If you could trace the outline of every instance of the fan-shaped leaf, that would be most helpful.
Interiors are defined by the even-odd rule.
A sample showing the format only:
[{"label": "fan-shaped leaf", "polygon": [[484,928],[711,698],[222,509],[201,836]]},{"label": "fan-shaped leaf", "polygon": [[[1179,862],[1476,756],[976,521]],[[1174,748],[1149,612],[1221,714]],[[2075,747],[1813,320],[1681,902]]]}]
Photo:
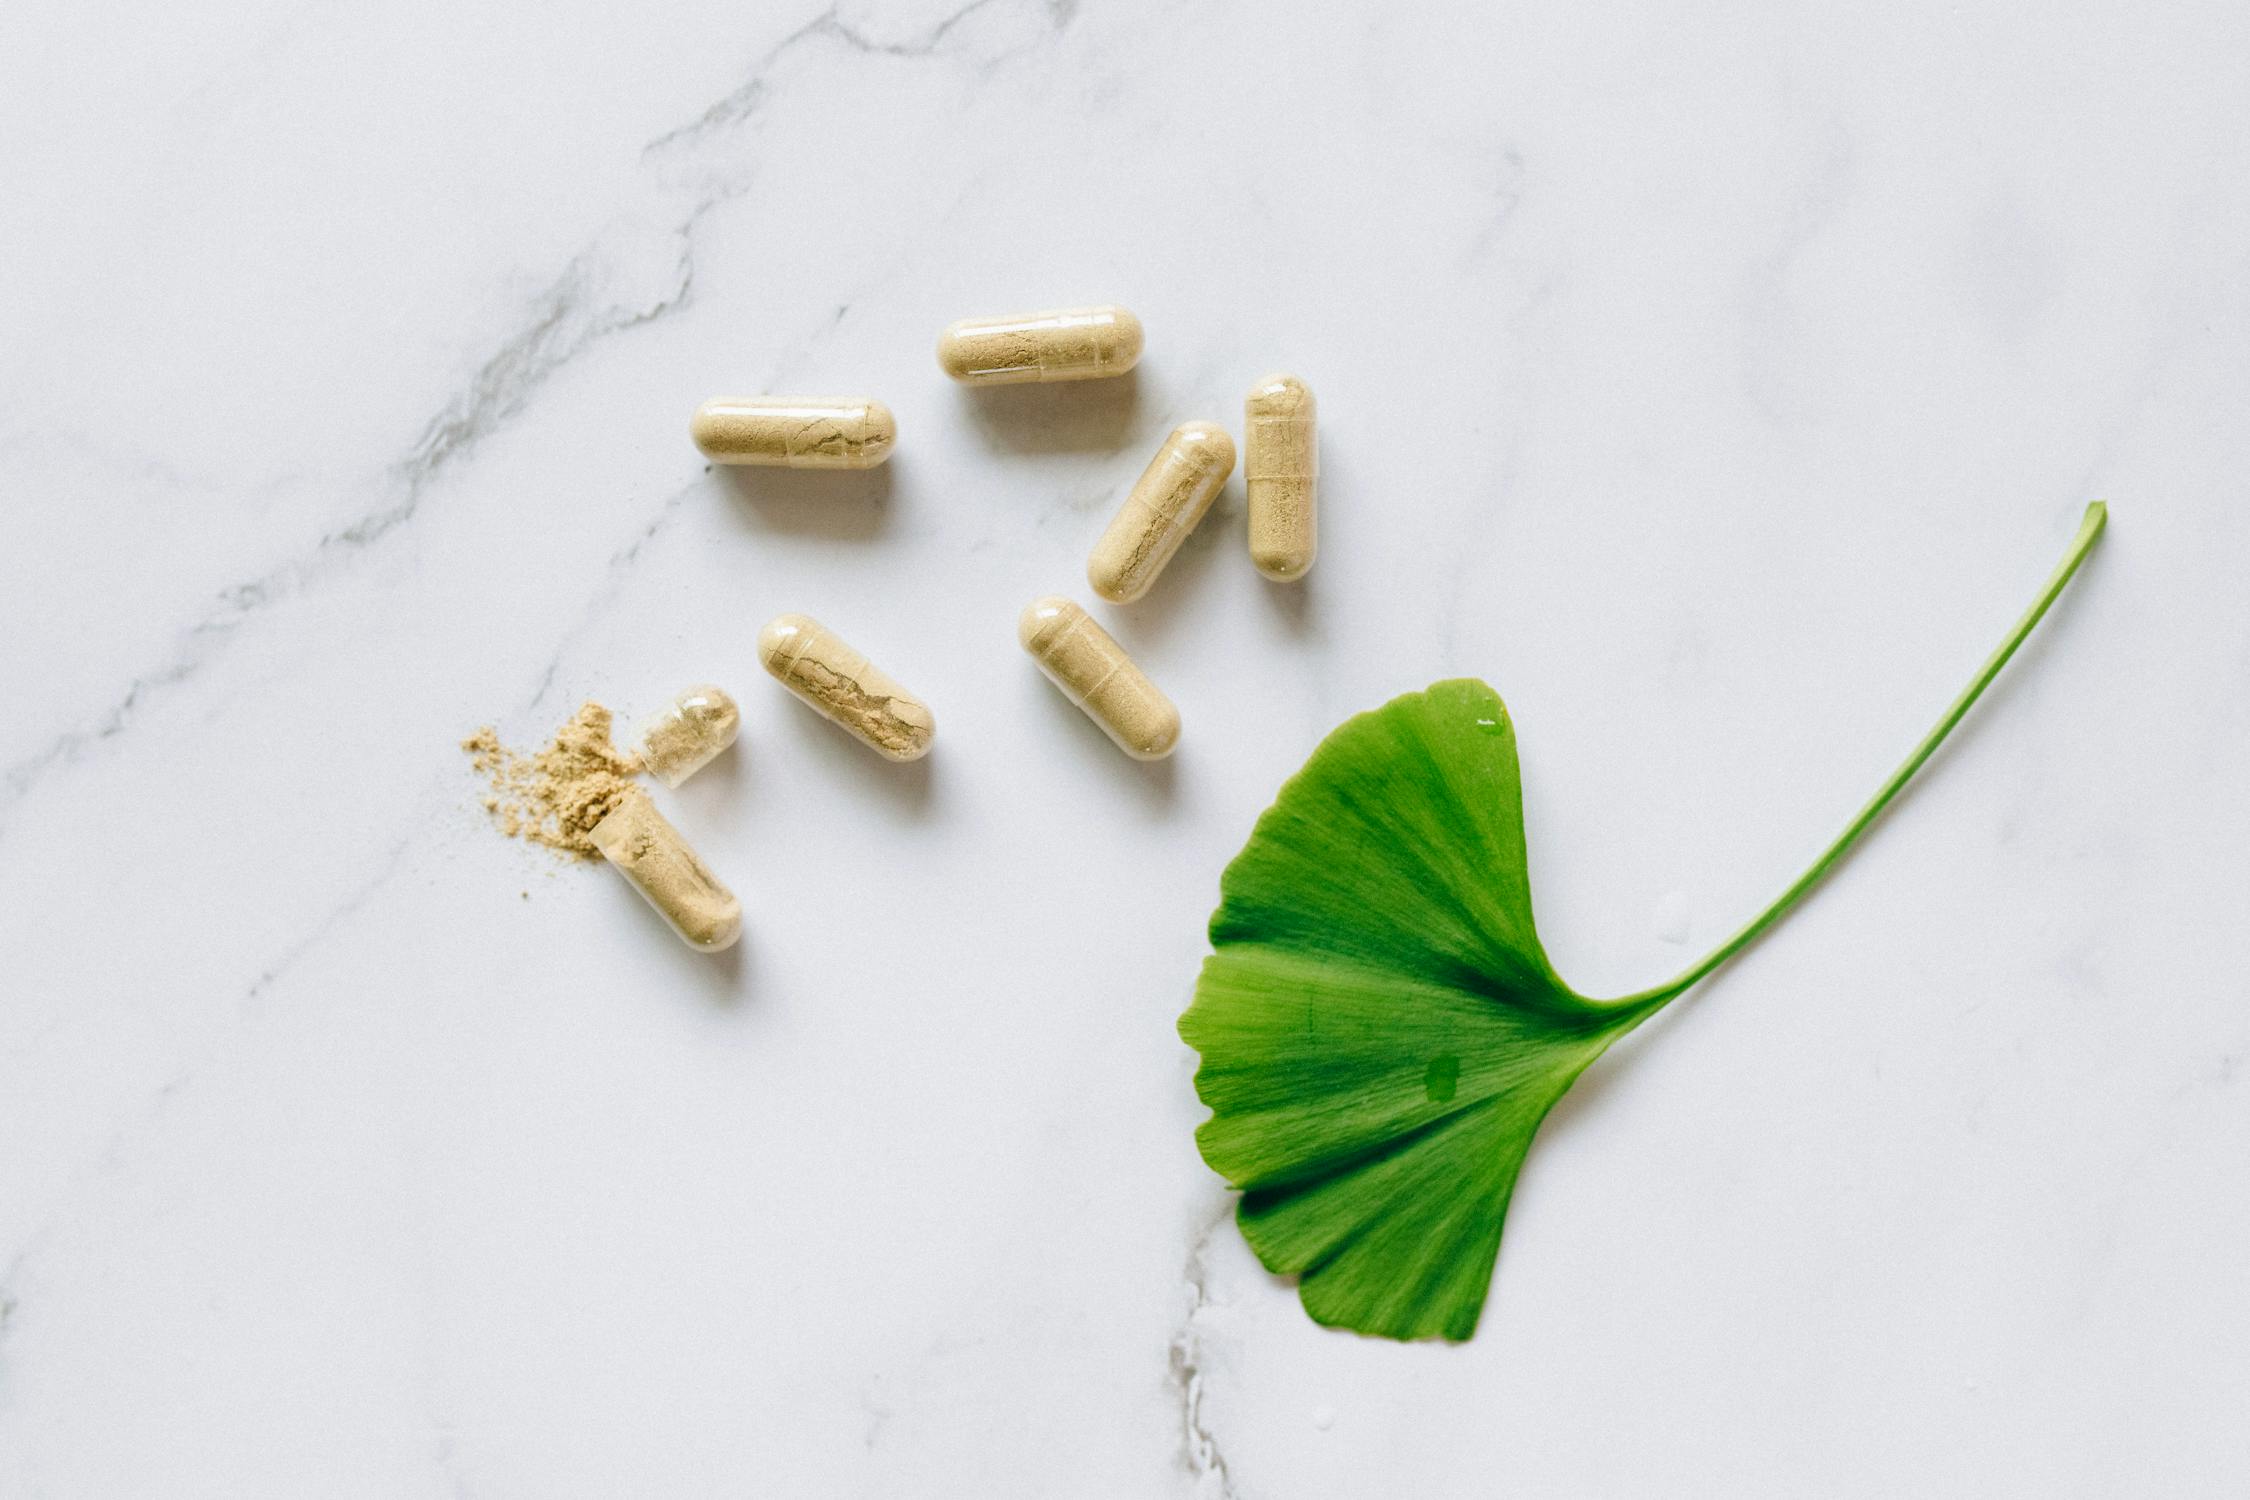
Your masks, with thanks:
[{"label": "fan-shaped leaf", "polygon": [[1205,1160],[1243,1192],[1237,1217],[1248,1242],[1270,1270],[1299,1277],[1303,1303],[1318,1322],[1399,1338],[1468,1338],[1478,1323],[1518,1170],[1542,1119],[1583,1069],[1620,1036],[1724,963],[1803,897],[1927,760],[2047,611],[2101,532],[2107,511],[2097,502],[2043,592],[1945,716],[1808,871],[1711,954],[1665,985],[1616,1001],[1588,1000],[1554,973],[1534,929],[1514,729],[1498,695],[1480,681],[1445,681],[1344,723],[1285,786],[1223,878],[1209,957],[1179,1032],[1202,1056],[1195,1087],[1214,1113],[1197,1134]]},{"label": "fan-shaped leaf", "polygon": [[1573,1079],[1641,1012],[1589,1002],[1560,981],[1539,944],[1531,910],[1513,727],[1498,696],[1480,681],[1446,681],[1351,720],[1328,738],[1261,819],[1247,847],[1226,872],[1197,999],[1180,1024],[1183,1037],[1205,1055],[1196,1087],[1215,1113],[1198,1135],[1206,1160],[1246,1193],[1238,1216],[1247,1239],[1270,1269],[1299,1275],[1306,1307],[1318,1320],[1402,1338],[1469,1336],[1478,1319],[1516,1172],[1540,1121]]}]

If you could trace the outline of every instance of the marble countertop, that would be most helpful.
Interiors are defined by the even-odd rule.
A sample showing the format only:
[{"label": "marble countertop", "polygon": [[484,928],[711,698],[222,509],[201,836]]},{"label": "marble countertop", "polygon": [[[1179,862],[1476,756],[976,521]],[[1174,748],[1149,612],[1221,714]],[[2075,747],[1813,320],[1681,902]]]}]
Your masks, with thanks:
[{"label": "marble countertop", "polygon": [[[1798,7],[928,3],[96,7],[27,0],[0,22],[0,494],[0,1495],[476,1496],[2240,1495],[2250,1488],[2250,495],[2250,14],[2228,3]],[[1192,1056],[1176,1037],[1221,869],[1281,781],[1343,716],[1447,674],[1488,678],[1518,718],[1541,924],[1563,973],[1610,994],[1671,974],[1784,884],[1912,743],[2023,606],[2093,497],[2112,502],[2110,537],[2038,637],[1860,852],[1785,927],[1590,1072],[1532,1152],[1479,1336],[1466,1346],[1394,1346],[1321,1330],[1247,1252],[1193,1143]],[[1323,409],[1324,555],[1305,587],[1269,586],[1247,565],[1239,479],[1145,604],[1101,612],[1183,708],[1178,757],[1132,764],[1054,694],[1012,640],[1026,600],[1073,592],[1101,521],[1172,423],[1239,419],[1242,390],[1271,368],[1304,374]],[[634,714],[705,678],[742,697],[742,751],[662,802],[745,899],[746,940],[716,961],[678,946],[620,880],[496,836],[457,742],[481,723],[533,744],[589,696]],[[704,396],[864,390],[898,413],[897,459],[870,477],[708,473],[684,427]],[[904,769],[853,748],[758,672],[755,631],[787,609],[828,621],[934,705],[937,751]],[[930,353],[951,318],[1097,300],[1131,305],[1149,329],[1136,377],[1075,388],[957,389]]]}]

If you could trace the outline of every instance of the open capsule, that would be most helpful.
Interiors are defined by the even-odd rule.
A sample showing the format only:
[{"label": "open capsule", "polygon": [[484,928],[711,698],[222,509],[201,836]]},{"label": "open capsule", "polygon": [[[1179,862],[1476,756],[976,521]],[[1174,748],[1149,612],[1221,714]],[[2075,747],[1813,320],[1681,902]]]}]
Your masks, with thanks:
[{"label": "open capsule", "polygon": [[643,725],[636,752],[644,769],[675,789],[735,742],[739,729],[739,710],[733,698],[715,686],[704,685],[687,689]]},{"label": "open capsule", "polygon": [[590,830],[590,838],[614,869],[624,876],[685,942],[701,951],[718,951],[733,945],[741,935],[741,903],[707,868],[675,827],[658,811],[646,792],[636,787],[628,790],[620,804]]}]

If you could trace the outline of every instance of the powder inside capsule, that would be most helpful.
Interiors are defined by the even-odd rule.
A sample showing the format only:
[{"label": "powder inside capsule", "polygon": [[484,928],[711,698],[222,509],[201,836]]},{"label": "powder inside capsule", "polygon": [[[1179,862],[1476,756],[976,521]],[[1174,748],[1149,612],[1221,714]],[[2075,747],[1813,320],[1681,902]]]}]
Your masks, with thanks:
[{"label": "powder inside capsule", "polygon": [[605,706],[590,702],[582,706],[543,749],[528,755],[502,745],[493,727],[483,727],[461,743],[490,787],[483,803],[501,831],[578,859],[599,860],[601,856],[590,831],[624,801],[641,766],[637,759],[616,749],[611,740],[612,714]]}]

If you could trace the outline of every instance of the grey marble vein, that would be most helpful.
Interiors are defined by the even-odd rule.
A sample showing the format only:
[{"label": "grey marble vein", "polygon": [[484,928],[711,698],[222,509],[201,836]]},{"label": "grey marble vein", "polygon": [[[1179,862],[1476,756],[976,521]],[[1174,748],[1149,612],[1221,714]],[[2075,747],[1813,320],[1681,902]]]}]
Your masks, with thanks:
[{"label": "grey marble vein", "polygon": [[1180,1465],[1194,1485],[1194,1493],[1235,1500],[1237,1493],[1227,1459],[1203,1410],[1203,1392],[1208,1379],[1199,1316],[1209,1304],[1207,1260],[1214,1238],[1233,1222],[1234,1198],[1229,1194],[1199,1226],[1190,1241],[1183,1276],[1188,1301],[1187,1310],[1169,1348],[1169,1374],[1179,1408],[1181,1442]]},{"label": "grey marble vein", "polygon": [[1510,145],[1502,148],[1499,158],[1490,169],[1488,179],[1476,189],[1487,204],[1483,223],[1471,240],[1462,257],[1464,263],[1476,262],[1486,256],[1506,233],[1521,207],[1527,184],[1527,167],[1525,157],[1517,146]]},{"label": "grey marble vein", "polygon": [[370,873],[258,974],[240,996],[244,1008],[263,997],[298,964],[357,914],[399,873],[416,836],[409,834],[396,839],[379,857]]},{"label": "grey marble vein", "polygon": [[678,242],[671,284],[647,301],[604,299],[601,269],[611,254],[601,239],[580,252],[529,308],[523,321],[482,363],[464,390],[428,421],[418,439],[385,477],[391,499],[321,537],[309,552],[218,592],[214,606],[176,637],[170,659],[132,679],[109,706],[0,773],[0,839],[4,839],[10,815],[40,778],[128,730],[153,697],[196,676],[250,617],[295,595],[412,521],[439,477],[520,413],[546,381],[579,354],[613,334],[650,323],[685,304],[692,288],[691,220],[672,232]]},{"label": "grey marble vein", "polygon": [[[415,519],[435,482],[523,411],[558,370],[614,335],[650,324],[690,304],[694,282],[695,230],[711,212],[747,192],[755,173],[740,166],[740,151],[718,151],[680,180],[676,162],[701,157],[715,136],[732,145],[735,131],[760,114],[777,68],[810,43],[827,40],[854,52],[909,59],[939,56],[948,38],[975,13],[1009,0],[969,0],[905,42],[881,42],[844,22],[834,4],[763,53],[746,80],[691,121],[650,141],[642,154],[654,173],[655,212],[617,221],[572,257],[476,370],[462,390],[429,419],[407,451],[383,476],[383,501],[320,538],[309,551],[219,591],[211,608],[177,635],[166,659],[135,676],[101,709],[0,771],[0,843],[15,810],[44,777],[126,732],[155,697],[195,677],[253,615],[331,576]],[[670,274],[654,289],[637,289],[625,268],[640,263],[650,221],[670,254]],[[1078,11],[1075,0],[1036,0],[1052,34],[1067,26]]]},{"label": "grey marble vein", "polygon": [[701,476],[667,495],[652,518],[643,523],[631,539],[611,553],[601,580],[559,641],[540,673],[537,685],[523,707],[535,707],[547,698],[573,646],[599,621],[609,605],[615,601],[651,543],[668,528],[677,517],[684,501],[704,487],[705,479]]},{"label": "grey marble vein", "polygon": [[[130,1118],[123,1121],[60,1190],[61,1197],[70,1197],[91,1181],[115,1171],[128,1159],[133,1146],[159,1126],[176,1100],[183,1095],[276,986],[310,954],[331,938],[401,871],[417,835],[410,834],[395,841],[378,858],[370,872],[297,939],[268,961],[238,994],[221,1024],[229,1028],[224,1035],[209,1038],[198,1057],[181,1065],[147,1097],[147,1103]],[[5,1274],[0,1274],[0,1298],[5,1298],[8,1283],[32,1253],[31,1243],[19,1244]]]},{"label": "grey marble vein", "polygon": [[1778,425],[1786,425],[1795,417],[1784,382],[1771,366],[1775,342],[1786,329],[1791,306],[1789,275],[1800,259],[1836,221],[1858,187],[1858,160],[1854,142],[1839,124],[1825,132],[1822,152],[1807,178],[1792,194],[1784,222],[1770,252],[1747,270],[1744,287],[1745,333],[1739,355],[1741,388],[1762,414]]},{"label": "grey marble vein", "polygon": [[0,1405],[5,1403],[10,1367],[7,1348],[21,1304],[16,1285],[29,1251],[20,1248],[0,1270]]}]

